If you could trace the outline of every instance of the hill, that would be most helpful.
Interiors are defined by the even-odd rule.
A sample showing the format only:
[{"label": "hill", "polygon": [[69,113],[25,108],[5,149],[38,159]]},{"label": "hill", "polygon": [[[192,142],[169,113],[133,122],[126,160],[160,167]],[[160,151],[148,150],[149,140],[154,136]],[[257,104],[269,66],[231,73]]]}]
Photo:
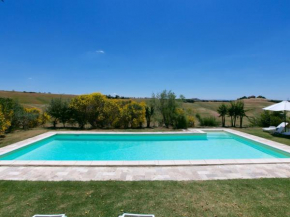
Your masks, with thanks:
[{"label": "hill", "polygon": [[46,105],[52,100],[50,99],[57,98],[70,99],[74,97],[75,97],[75,95],[59,94],[40,93],[28,92],[7,91],[6,91],[0,91],[0,97],[4,97],[11,98],[16,100],[23,105],[27,107],[33,107],[42,108]]},{"label": "hill", "polygon": [[[207,116],[211,115],[217,117],[219,116],[217,112],[218,107],[223,103],[227,105],[231,104],[228,102],[196,102],[194,103],[184,103],[184,107],[186,108],[190,108],[194,109],[195,112],[200,114],[202,116]],[[252,99],[244,99],[245,107],[248,111],[246,114],[250,117],[256,116],[262,112],[262,108],[266,107],[275,103],[269,101],[265,99],[260,99],[254,98]],[[247,118],[245,118],[244,123],[246,125],[250,124]],[[229,120],[229,118],[227,118],[227,125],[230,125]]]}]

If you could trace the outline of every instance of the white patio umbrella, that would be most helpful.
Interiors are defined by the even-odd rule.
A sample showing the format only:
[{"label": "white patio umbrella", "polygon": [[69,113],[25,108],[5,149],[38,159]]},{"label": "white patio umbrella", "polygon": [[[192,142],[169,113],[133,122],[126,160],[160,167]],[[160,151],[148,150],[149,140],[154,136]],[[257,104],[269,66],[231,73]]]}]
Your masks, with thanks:
[{"label": "white patio umbrella", "polygon": [[[282,111],[284,112],[285,120],[285,124],[286,122],[286,112],[289,111],[290,111],[290,102],[286,101],[282,101],[282,102],[269,106],[265,108],[263,108],[264,110],[275,111]],[[285,133],[286,131],[286,125],[285,127]]]}]

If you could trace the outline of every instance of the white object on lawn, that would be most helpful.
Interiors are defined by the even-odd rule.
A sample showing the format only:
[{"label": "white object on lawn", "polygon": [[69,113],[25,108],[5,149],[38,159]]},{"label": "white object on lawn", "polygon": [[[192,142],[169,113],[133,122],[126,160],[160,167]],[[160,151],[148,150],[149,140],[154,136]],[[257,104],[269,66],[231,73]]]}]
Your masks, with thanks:
[{"label": "white object on lawn", "polygon": [[151,214],[137,214],[125,213],[122,215],[118,217],[155,217],[155,215]]},{"label": "white object on lawn", "polygon": [[280,128],[284,129],[286,125],[287,127],[288,123],[283,122],[276,127],[275,126],[271,126],[267,128],[263,128],[263,131],[272,132],[274,133],[276,131],[277,132]]},{"label": "white object on lawn", "polygon": [[35,217],[68,217],[64,214],[60,214],[48,215],[44,215],[39,214],[32,216]]},{"label": "white object on lawn", "polygon": [[[290,111],[290,103],[287,101],[282,101],[282,102],[269,106],[265,108],[263,108],[264,110],[275,111],[284,111],[284,115],[285,121],[286,123],[286,115],[287,117],[286,112],[289,111]],[[284,127],[285,131],[286,133],[286,127]]]}]

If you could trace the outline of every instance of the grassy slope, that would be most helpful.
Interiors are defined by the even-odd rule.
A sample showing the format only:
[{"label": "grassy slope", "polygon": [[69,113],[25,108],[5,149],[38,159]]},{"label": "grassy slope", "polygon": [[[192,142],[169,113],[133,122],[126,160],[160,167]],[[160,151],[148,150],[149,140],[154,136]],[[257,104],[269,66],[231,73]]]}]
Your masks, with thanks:
[{"label": "grassy slope", "polygon": [[37,93],[27,93],[12,91],[0,91],[0,97],[6,97],[11,98],[17,100],[22,104],[25,106],[29,107],[33,107],[42,108],[47,104],[49,103],[51,99],[61,97],[65,99],[70,99],[74,97],[74,95],[53,94]]},{"label": "grassy slope", "polygon": [[28,182],[0,181],[0,216],[3,217],[19,216],[24,217],[30,217],[34,214],[39,213],[66,213],[69,217],[78,216],[91,216],[116,217],[123,212],[154,213],[156,217],[207,216],[290,216],[290,209],[289,205],[290,201],[290,183],[290,179],[262,179],[258,180],[238,180],[216,181],[192,182],[173,182],[167,181],[161,182],[157,181],[153,182],[42,182]]},{"label": "grassy slope", "polygon": [[[194,103],[188,103],[184,104],[185,109],[186,108],[191,108],[193,109],[202,116],[206,116],[211,115],[218,117],[219,116],[217,112],[218,107],[223,103],[221,102],[196,102]],[[263,99],[246,99],[248,100],[244,100],[246,110],[248,110],[247,113],[248,116],[255,116],[258,114],[262,112],[262,108],[274,104]],[[248,125],[249,123],[248,119],[246,117],[244,120],[244,125]],[[227,124],[230,125],[229,118],[227,118]],[[228,104],[230,103],[226,103],[224,104]]]}]

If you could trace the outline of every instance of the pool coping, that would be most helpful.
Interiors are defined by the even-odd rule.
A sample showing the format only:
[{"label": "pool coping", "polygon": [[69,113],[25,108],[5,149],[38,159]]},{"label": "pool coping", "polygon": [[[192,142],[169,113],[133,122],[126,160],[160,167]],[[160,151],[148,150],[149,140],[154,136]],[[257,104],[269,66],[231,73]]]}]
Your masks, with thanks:
[{"label": "pool coping", "polygon": [[[126,161],[58,161],[18,160],[6,160],[0,161],[0,166],[54,166],[67,167],[71,166],[76,167],[76,166],[95,167],[120,167],[124,166],[128,167],[161,166],[198,166],[221,165],[229,165],[252,164],[269,164],[286,163],[290,163],[290,158],[273,158],[269,159],[230,159],[196,160],[172,160]],[[222,131],[230,133],[253,141],[258,142],[276,149],[286,152],[290,154],[290,146],[285,145],[281,143],[276,142],[242,132],[235,130],[231,129],[219,128],[206,128],[202,129],[189,129],[185,131],[173,132],[102,132],[80,131],[55,131],[49,132],[15,143],[2,148],[0,148],[0,155],[3,155],[15,150],[29,145],[32,143],[45,139],[58,134],[158,134],[162,135],[167,134],[197,134],[201,135],[206,134],[207,131]]]}]

